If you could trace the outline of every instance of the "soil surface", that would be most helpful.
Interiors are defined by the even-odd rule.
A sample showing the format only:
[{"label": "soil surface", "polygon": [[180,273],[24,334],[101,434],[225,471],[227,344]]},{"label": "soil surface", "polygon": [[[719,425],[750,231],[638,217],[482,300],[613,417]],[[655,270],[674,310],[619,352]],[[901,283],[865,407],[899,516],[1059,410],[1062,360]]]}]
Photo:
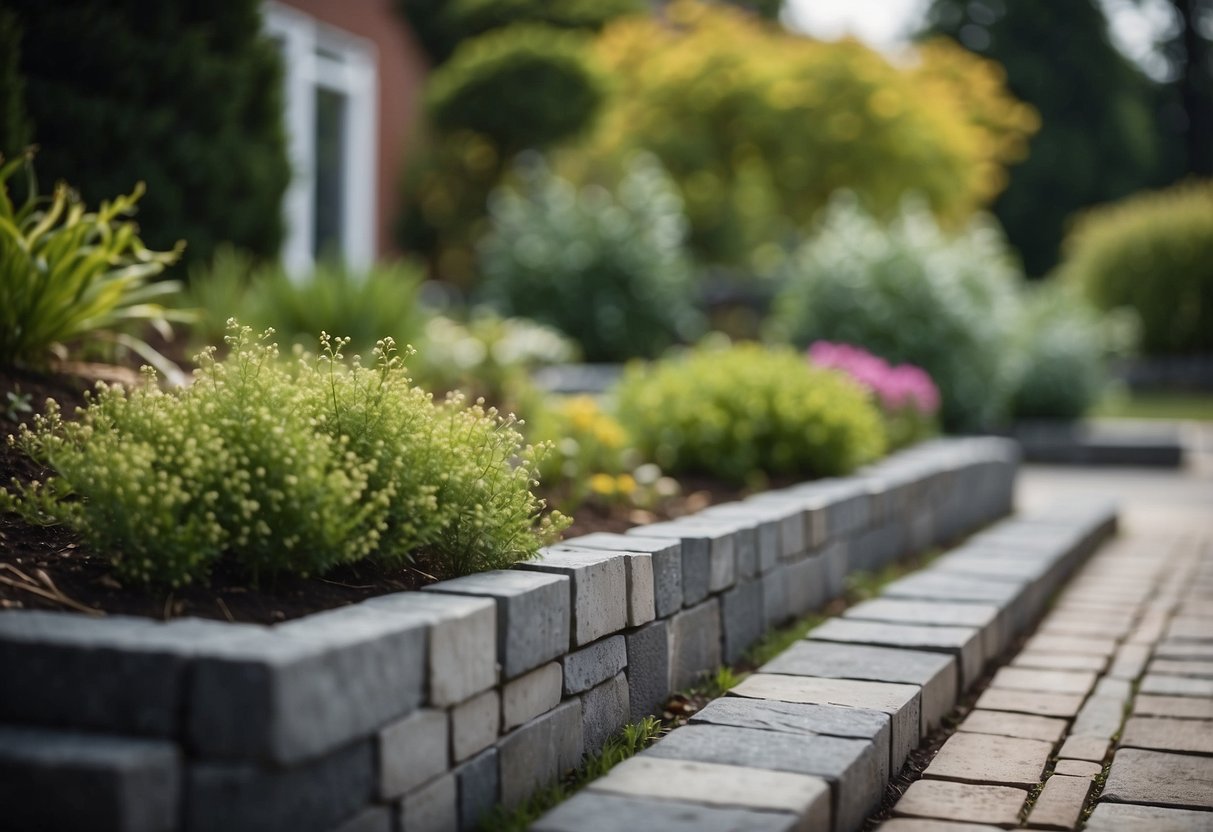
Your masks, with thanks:
[{"label": "soil surface", "polygon": [[[282,575],[252,587],[245,575],[220,567],[208,583],[171,591],[121,583],[112,573],[107,558],[89,550],[70,529],[30,525],[15,514],[0,512],[0,609],[23,608],[73,611],[94,615],[120,614],[163,619],[187,616],[255,623],[272,623],[354,603],[372,596],[420,588],[436,579],[418,569],[384,566],[367,562],[339,568],[321,577],[304,578]],[[53,375],[0,370],[0,483],[43,478],[49,474],[7,443],[4,438],[43,409],[46,398],[56,399],[67,417],[86,402],[85,392],[99,380],[120,384],[138,378],[129,370],[92,365],[77,365]],[[576,510],[574,524],[564,533],[567,538],[598,531],[621,532],[635,525],[682,516],[716,503],[736,499],[748,491],[709,480],[684,480],[681,494],[650,511],[587,503]]]}]

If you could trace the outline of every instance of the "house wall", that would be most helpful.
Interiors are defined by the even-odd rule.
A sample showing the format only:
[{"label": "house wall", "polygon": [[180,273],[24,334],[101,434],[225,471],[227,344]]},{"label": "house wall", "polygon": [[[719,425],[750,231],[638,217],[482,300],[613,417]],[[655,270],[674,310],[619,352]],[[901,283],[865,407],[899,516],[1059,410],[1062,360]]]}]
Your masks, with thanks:
[{"label": "house wall", "polygon": [[375,46],[378,75],[377,150],[377,203],[376,252],[381,257],[397,254],[392,231],[401,207],[399,186],[408,155],[409,140],[417,128],[421,112],[421,95],[428,68],[427,59],[392,0],[280,0],[282,4],[296,9],[322,22],[372,42]]}]

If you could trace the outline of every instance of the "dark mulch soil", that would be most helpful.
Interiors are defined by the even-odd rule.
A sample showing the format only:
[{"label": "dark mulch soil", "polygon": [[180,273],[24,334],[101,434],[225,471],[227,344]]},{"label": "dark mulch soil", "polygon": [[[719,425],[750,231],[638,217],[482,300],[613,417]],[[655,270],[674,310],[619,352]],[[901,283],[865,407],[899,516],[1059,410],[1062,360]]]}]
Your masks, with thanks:
[{"label": "dark mulch soil", "polygon": [[[0,513],[0,608],[71,610],[95,615],[118,614],[164,619],[187,616],[267,624],[353,603],[377,595],[419,588],[435,580],[422,570],[363,563],[337,569],[323,577],[305,578],[281,576],[252,587],[245,576],[220,568],[207,584],[170,591],[123,585],[110,571],[108,559],[89,551],[69,529],[32,526],[16,515]],[[130,381],[138,376],[124,368],[78,365],[52,376],[0,370],[0,482],[43,478],[48,474],[3,441],[31,413],[14,411],[11,419],[6,408],[10,391],[28,399],[34,411],[42,411],[46,398],[54,398],[67,416],[85,402],[85,393],[98,379],[114,383]],[[650,511],[587,504],[578,509],[566,538],[599,531],[620,532],[639,524],[681,516],[712,504],[741,497],[745,490],[707,480],[686,480],[681,495]]]}]

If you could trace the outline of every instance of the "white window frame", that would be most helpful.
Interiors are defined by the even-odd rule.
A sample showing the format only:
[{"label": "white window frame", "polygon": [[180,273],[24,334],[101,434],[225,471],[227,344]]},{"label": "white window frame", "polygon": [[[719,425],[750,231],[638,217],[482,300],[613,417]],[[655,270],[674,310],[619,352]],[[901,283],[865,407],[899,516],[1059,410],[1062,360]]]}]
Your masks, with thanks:
[{"label": "white window frame", "polygon": [[[291,275],[302,275],[314,267],[315,143],[315,89],[324,88],[342,94],[347,100],[343,193],[342,258],[353,268],[366,268],[375,261],[378,187],[376,172],[377,146],[377,88],[376,51],[373,42],[328,25],[294,8],[273,1],[262,4],[265,31],[283,43],[285,102],[285,125],[293,175],[282,206],[287,230],[282,252],[283,265]],[[318,54],[319,49],[339,57],[335,59]]]}]

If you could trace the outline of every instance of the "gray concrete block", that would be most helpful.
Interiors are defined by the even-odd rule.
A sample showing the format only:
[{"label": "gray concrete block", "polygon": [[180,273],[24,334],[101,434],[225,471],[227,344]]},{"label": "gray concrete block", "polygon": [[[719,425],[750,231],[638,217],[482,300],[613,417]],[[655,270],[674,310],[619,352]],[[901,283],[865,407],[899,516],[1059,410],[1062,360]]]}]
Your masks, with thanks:
[{"label": "gray concrete block", "polygon": [[690,722],[767,730],[806,736],[819,735],[868,740],[886,757],[881,778],[886,779],[901,766],[901,762],[894,760],[892,745],[891,716],[881,710],[848,707],[830,704],[800,703],[726,696],[713,701],[691,717]]},{"label": "gray concrete block", "polygon": [[979,630],[973,628],[917,625],[835,618],[827,621],[810,632],[809,637],[814,640],[928,651],[956,655],[959,659],[960,689],[965,690],[978,679],[985,662]]},{"label": "gray concrete block", "polygon": [[491,597],[497,603],[497,649],[504,677],[509,680],[564,654],[569,649],[571,620],[571,597],[568,576],[517,570],[496,570],[444,581],[426,587],[424,591]]},{"label": "gray concrete block", "polygon": [[670,653],[671,687],[676,691],[693,684],[705,674],[713,672],[721,665],[721,637],[719,603],[713,598],[670,618]]},{"label": "gray concrete block", "polygon": [[502,687],[502,730],[507,731],[553,709],[560,703],[563,684],[563,671],[559,662],[552,662],[507,683]]},{"label": "gray concrete block", "polygon": [[765,633],[765,620],[763,598],[763,584],[758,579],[738,584],[720,595],[720,612],[722,636],[722,652],[724,663],[733,664],[740,660],[747,649]]},{"label": "gray concrete block", "polygon": [[[734,580],[745,580],[753,578],[759,571],[759,545],[758,522],[745,518],[706,514],[701,511],[693,515],[680,518],[678,522],[694,525],[701,525],[718,531],[731,533],[733,537],[735,564]],[[714,568],[727,569],[722,562],[718,568],[714,563]],[[726,579],[721,576],[721,583]]]},{"label": "gray concrete block", "polygon": [[823,515],[813,513],[808,510],[803,499],[779,490],[772,490],[748,497],[743,504],[757,506],[779,518],[780,540],[778,559],[783,561],[792,560],[811,547],[813,540],[824,533]]},{"label": "gray concrete block", "polygon": [[16,830],[88,829],[109,832],[161,832],[176,826],[180,808],[181,753],[175,745],[165,740],[137,739],[12,726],[0,726],[0,804],[5,828]]},{"label": "gray concrete block", "polygon": [[727,525],[711,524],[705,521],[684,521],[680,519],[636,527],[628,530],[627,535],[677,539],[681,543],[684,598],[684,606],[692,606],[712,592],[718,592],[733,584],[736,573],[736,556],[735,535]]},{"label": "gray concrete block", "polygon": [[820,557],[823,561],[823,568],[824,592],[826,600],[831,600],[842,596],[846,589],[847,577],[852,570],[850,560],[849,543],[844,540],[835,540],[827,543],[813,552],[812,556]]},{"label": "gray concrete block", "polygon": [[185,668],[192,655],[209,644],[266,632],[263,627],[184,619],[168,623],[111,615],[102,620],[71,613],[13,610],[0,612],[0,667],[4,668],[5,681],[0,686],[0,720],[80,728],[145,736],[176,737],[185,695]]},{"label": "gray concrete block", "polygon": [[626,628],[628,618],[628,597],[627,578],[628,558],[621,554],[598,550],[556,551],[544,549],[538,559],[517,564],[516,569],[544,572],[567,576],[570,580],[573,646],[581,646]]},{"label": "gray concrete block", "polygon": [[419,616],[429,623],[428,652],[429,704],[439,707],[446,707],[466,700],[494,686],[497,682],[497,616],[493,599],[435,593],[407,592],[372,598],[360,603],[363,608],[378,609],[403,615]]},{"label": "gray concrete block", "polygon": [[675,796],[680,802],[703,806],[752,809],[773,812],[786,812],[798,819],[795,828],[804,832],[828,829],[830,824],[830,789],[827,781],[807,775],[726,765],[640,756],[626,760],[615,767],[605,776],[593,781],[587,787],[593,791],[640,799],[667,800]]},{"label": "gray concrete block", "polygon": [[269,829],[288,829],[299,832],[325,832],[355,814],[370,802],[374,788],[375,764],[372,742],[366,741],[353,744],[329,755],[287,768],[265,768],[249,763],[198,762],[190,765],[187,772],[184,823],[185,832],[205,832],[221,829],[225,832],[262,832]]},{"label": "gray concrete block", "polygon": [[760,668],[763,673],[771,673],[886,682],[919,685],[922,690],[922,731],[924,735],[938,726],[958,701],[958,660],[951,654],[815,641],[800,641]]},{"label": "gray concrete block", "polygon": [[764,628],[768,630],[781,625],[792,617],[789,604],[786,574],[787,564],[782,564],[761,577],[763,601]]},{"label": "gray concrete block", "polygon": [[698,804],[672,800],[634,798],[585,790],[567,800],[545,815],[529,828],[534,832],[616,832],[621,829],[651,829],[666,832],[789,832],[799,829],[798,819],[794,814]]},{"label": "gray concrete block", "polygon": [[649,715],[660,714],[670,693],[670,664],[669,625],[666,621],[658,620],[625,635],[627,658],[627,676],[629,688],[630,720],[636,722]]},{"label": "gray concrete block", "polygon": [[788,609],[793,617],[799,617],[823,606],[827,598],[826,576],[825,572],[826,560],[819,555],[814,555],[792,563],[787,564],[783,572],[787,587]]},{"label": "gray concrete block", "polygon": [[[798,551],[803,551],[804,525],[803,514],[790,507],[781,508],[777,505],[763,505],[753,502],[730,502],[710,506],[696,514],[700,517],[740,522],[754,529],[756,554],[755,568],[760,575],[768,572],[784,557],[790,557]],[[742,578],[753,577],[745,573],[747,567],[742,565],[743,556],[739,554],[739,574]],[[799,546],[799,549],[790,549],[785,556],[785,537],[789,546]]]},{"label": "gray concrete block", "polygon": [[649,554],[652,560],[655,610],[657,618],[668,617],[683,606],[681,543],[677,539],[665,538],[652,538],[637,534],[594,533],[565,541],[562,545],[584,549],[601,549],[609,551],[638,552]]},{"label": "gray concrete block", "polygon": [[989,657],[998,656],[1010,643],[1010,628],[1000,608],[992,604],[920,600],[896,598],[876,598],[850,607],[844,614],[845,618],[939,626],[959,626],[980,628],[984,654]]},{"label": "gray concrete block", "polygon": [[502,805],[508,810],[515,808],[537,789],[548,785],[580,763],[584,751],[581,714],[581,700],[576,698],[565,702],[550,712],[531,721],[502,738],[498,744],[499,775]]},{"label": "gray concrete block", "polygon": [[333,832],[393,832],[393,812],[388,806],[376,805],[365,809],[336,828]]},{"label": "gray concrete block", "polygon": [[400,803],[400,818],[402,832],[449,832],[459,826],[457,782],[453,773],[447,773],[404,796]]},{"label": "gray concrete block", "polygon": [[379,783],[377,796],[386,800],[397,798],[447,770],[450,764],[449,743],[449,718],[446,711],[423,709],[385,727],[378,733],[377,744]]},{"label": "gray concrete block", "polygon": [[630,716],[629,693],[627,679],[623,673],[619,673],[611,679],[581,695],[582,705],[582,726],[585,752],[592,753],[600,750],[607,740],[627,724]]},{"label": "gray concrete block", "polygon": [[643,753],[648,756],[734,765],[819,776],[834,783],[835,804],[834,831],[841,832],[858,828],[870,810],[878,803],[885,785],[881,772],[887,772],[888,756],[868,741],[820,735],[806,736],[795,734],[718,725],[697,724],[684,726],[672,732]]},{"label": "gray concrete block", "polygon": [[730,691],[735,695],[787,702],[845,706],[882,711],[890,715],[890,759],[893,770],[899,769],[909,754],[917,745],[921,735],[921,690],[917,685],[760,673],[755,673],[746,677]]},{"label": "gray concrete block", "polygon": [[566,696],[586,691],[621,672],[627,665],[627,653],[624,635],[615,635],[596,642],[567,655],[561,661],[563,668],[563,691]]},{"label": "gray concrete block", "polygon": [[472,832],[499,802],[498,752],[496,748],[491,748],[452,770],[457,781],[459,809],[459,820],[458,829],[462,832]]},{"label": "gray concrete block", "polygon": [[192,749],[202,756],[292,763],[320,755],[363,736],[417,708],[424,694],[427,624],[412,617],[388,615],[352,606],[313,615],[278,626],[272,630],[205,646],[193,664],[190,680],[189,736]]},{"label": "gray concrete block", "polygon": [[489,747],[495,742],[500,730],[501,720],[501,696],[496,690],[489,690],[450,709],[451,737],[451,751],[454,762],[460,762]]}]

